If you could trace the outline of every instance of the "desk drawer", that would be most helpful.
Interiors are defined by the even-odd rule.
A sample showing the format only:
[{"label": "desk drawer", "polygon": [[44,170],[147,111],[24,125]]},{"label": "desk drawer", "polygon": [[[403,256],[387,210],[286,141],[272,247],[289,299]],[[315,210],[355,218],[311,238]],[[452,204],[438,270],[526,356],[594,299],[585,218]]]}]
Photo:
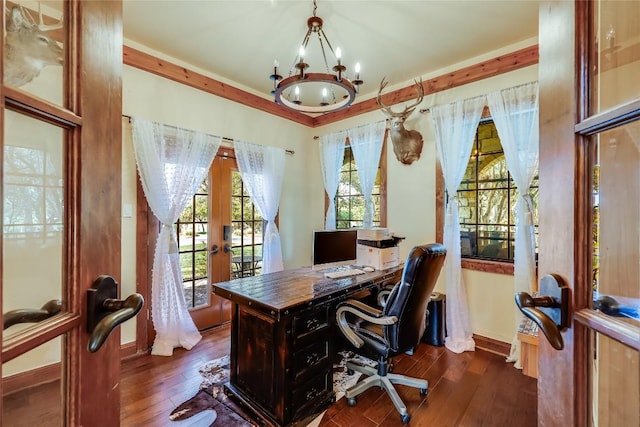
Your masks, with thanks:
[{"label": "desk drawer", "polygon": [[332,372],[330,368],[324,371],[319,373],[306,383],[293,390],[292,397],[292,405],[294,409],[295,413],[302,407],[309,403],[313,402],[314,400],[329,394],[333,394],[332,381]]},{"label": "desk drawer", "polygon": [[329,342],[326,340],[320,340],[294,353],[293,358],[293,377],[296,382],[306,374],[315,370],[322,365],[327,365],[330,359],[329,350]]},{"label": "desk drawer", "polygon": [[325,307],[298,315],[294,316],[293,323],[293,336],[294,342],[301,340],[317,331],[321,330],[329,326],[328,319],[329,307],[325,305]]}]

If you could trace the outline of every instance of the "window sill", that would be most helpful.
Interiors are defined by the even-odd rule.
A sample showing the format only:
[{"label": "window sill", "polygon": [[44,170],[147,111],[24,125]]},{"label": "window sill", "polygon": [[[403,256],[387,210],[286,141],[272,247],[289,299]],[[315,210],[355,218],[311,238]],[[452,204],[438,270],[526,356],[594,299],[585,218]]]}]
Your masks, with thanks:
[{"label": "window sill", "polygon": [[461,267],[464,269],[479,271],[498,274],[510,275],[514,275],[514,264],[509,262],[504,262],[484,260],[463,258],[461,260]]}]

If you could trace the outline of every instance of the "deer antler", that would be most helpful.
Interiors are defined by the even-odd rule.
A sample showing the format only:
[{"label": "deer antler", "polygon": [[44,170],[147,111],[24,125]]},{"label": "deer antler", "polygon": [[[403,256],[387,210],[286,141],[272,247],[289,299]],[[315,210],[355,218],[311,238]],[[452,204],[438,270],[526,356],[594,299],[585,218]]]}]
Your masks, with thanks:
[{"label": "deer antler", "polygon": [[408,115],[422,102],[424,95],[424,89],[422,83],[422,79],[418,80],[414,80],[418,96],[414,102],[410,105],[405,107],[405,111],[401,114],[406,115],[404,114]]},{"label": "deer antler", "polygon": [[387,86],[388,83],[385,76],[381,81],[378,93],[376,99],[377,104],[381,107],[384,112],[391,117],[399,117],[400,115],[399,113],[395,113],[391,108],[385,105],[382,101],[382,97],[381,97],[383,89]]},{"label": "deer antler", "polygon": [[424,89],[422,83],[422,79],[418,80],[414,80],[418,96],[414,102],[410,105],[405,107],[403,112],[395,112],[389,107],[384,104],[381,97],[383,89],[387,86],[388,82],[384,80],[387,78],[383,77],[380,86],[376,100],[377,104],[391,117],[405,117],[412,113],[417,105],[418,105],[422,102],[424,95]]},{"label": "deer antler", "polygon": [[51,31],[63,28],[63,21],[61,18],[57,23],[50,25],[46,25],[44,22],[44,16],[42,12],[41,2],[38,2],[38,22],[32,17],[31,11],[20,4],[18,6],[22,16],[26,22],[30,25],[39,29],[39,30],[44,32]]}]

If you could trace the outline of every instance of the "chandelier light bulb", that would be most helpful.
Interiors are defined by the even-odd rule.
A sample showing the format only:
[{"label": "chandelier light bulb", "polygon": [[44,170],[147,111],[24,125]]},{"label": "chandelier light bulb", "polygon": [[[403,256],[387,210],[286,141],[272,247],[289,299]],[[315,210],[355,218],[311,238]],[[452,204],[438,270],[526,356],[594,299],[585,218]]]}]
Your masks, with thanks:
[{"label": "chandelier light bulb", "polygon": [[361,67],[359,62],[355,64],[355,72],[358,73],[360,72]]},{"label": "chandelier light bulb", "polygon": [[298,86],[296,86],[294,91],[295,95],[295,99],[298,100],[299,100],[300,90]]},{"label": "chandelier light bulb", "polygon": [[338,64],[340,65],[341,59],[341,50],[338,46],[335,53]]},{"label": "chandelier light bulb", "polygon": [[274,59],[274,66],[276,69],[279,65],[279,61],[276,59]]},{"label": "chandelier light bulb", "polygon": [[305,51],[304,46],[300,46],[299,51],[299,55],[301,63],[305,54]]}]

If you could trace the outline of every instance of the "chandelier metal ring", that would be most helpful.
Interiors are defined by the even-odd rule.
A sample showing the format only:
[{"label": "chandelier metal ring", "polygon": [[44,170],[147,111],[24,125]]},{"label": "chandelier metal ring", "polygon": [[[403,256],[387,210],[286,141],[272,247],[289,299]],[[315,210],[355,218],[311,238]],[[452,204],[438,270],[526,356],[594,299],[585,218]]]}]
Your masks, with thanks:
[{"label": "chandelier metal ring", "polygon": [[[339,80],[337,76],[329,73],[306,73],[303,77],[296,75],[291,76],[280,81],[276,88],[274,93],[275,101],[297,111],[309,113],[324,113],[332,111],[338,111],[348,107],[355,99],[356,95],[356,90],[353,84],[348,80],[343,78]],[[342,88],[346,91],[346,95],[341,101],[324,106],[320,105],[316,106],[312,105],[297,104],[287,99],[283,96],[283,92],[287,89],[295,86],[304,84],[306,83],[325,83],[338,86]]]}]

